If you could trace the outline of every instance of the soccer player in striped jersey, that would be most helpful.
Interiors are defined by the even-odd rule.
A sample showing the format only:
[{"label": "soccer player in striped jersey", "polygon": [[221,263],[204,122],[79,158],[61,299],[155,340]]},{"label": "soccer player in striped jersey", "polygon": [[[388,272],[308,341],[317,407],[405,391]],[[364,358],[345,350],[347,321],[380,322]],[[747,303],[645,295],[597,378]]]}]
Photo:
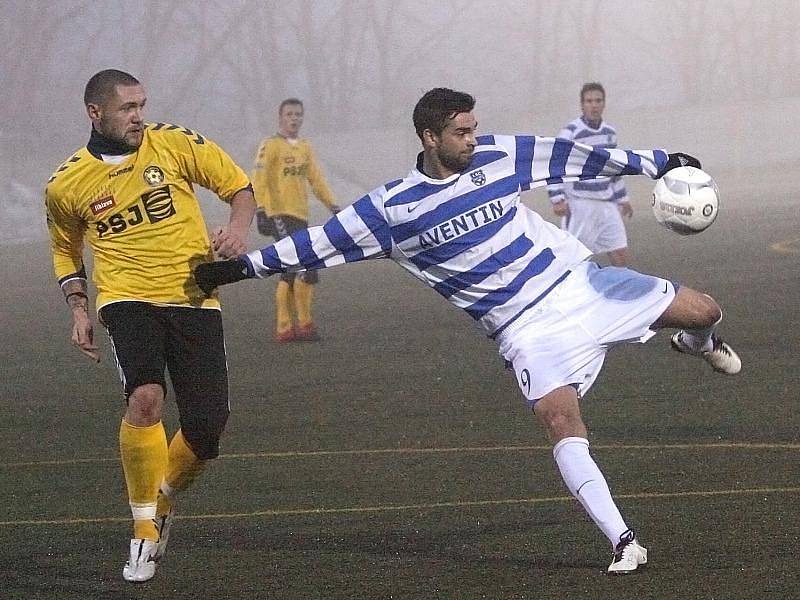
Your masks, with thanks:
[{"label": "soccer player in striped jersey", "polygon": [[[574,235],[596,255],[606,253],[610,264],[614,266],[626,266],[628,262],[627,235],[622,217],[632,217],[633,210],[628,198],[625,185],[621,177],[616,176],[602,179],[561,182],[548,186],[548,194],[556,215],[562,217],[562,227]],[[580,93],[582,116],[567,124],[556,137],[572,140],[597,148],[617,148],[617,131],[602,118],[605,107],[605,90],[600,83],[592,82],[584,84]]]},{"label": "soccer player in striped jersey", "polygon": [[[219,440],[229,415],[227,366],[219,301],[215,296],[207,296],[196,286],[191,269],[200,262],[213,260],[212,247],[222,256],[234,256],[246,250],[245,241],[256,206],[248,177],[219,146],[193,130],[163,123],[147,124],[142,118],[147,95],[138,80],[126,72],[110,69],[95,74],[86,85],[84,101],[92,126],[89,142],[59,167],[47,185],[45,197],[55,272],[73,316],[72,343],[88,357],[100,361],[89,310],[87,276],[83,261],[83,243],[86,239],[94,257],[93,280],[97,288],[96,310],[108,333],[123,386],[126,407],[119,432],[120,454],[134,523],[128,561],[122,570],[125,581],[140,582],[153,578],[157,562],[164,554],[174,516],[174,495],[187,488],[219,450]],[[215,231],[210,241],[193,185],[209,188],[230,206],[229,224]],[[161,418],[166,388],[165,368],[169,370],[181,425],[168,445]]]},{"label": "soccer player in striped jersey", "polygon": [[699,165],[698,159],[679,153],[593,148],[565,139],[530,136],[477,135],[473,97],[464,93],[438,87],[426,93],[414,108],[413,121],[423,147],[414,169],[406,176],[375,189],[321,226],[301,231],[269,247],[230,260],[200,265],[194,270],[197,284],[209,294],[217,285],[279,273],[318,269],[371,258],[390,258],[474,318],[499,345],[499,351],[514,370],[520,388],[553,443],[554,458],[566,484],[613,546],[613,557],[609,573],[628,573],[647,561],[647,554],[618,510],[603,475],[591,456],[579,402],[597,377],[609,346],[625,342],[646,342],[659,328],[682,328],[673,338],[673,346],[679,351],[703,357],[717,371],[734,375],[742,365],[737,355],[714,332],[722,310],[711,297],[667,280],[619,267],[600,268],[588,259],[591,253],[578,239],[541,218],[520,201],[520,191],[545,184],[642,173],[655,179],[679,164]]}]

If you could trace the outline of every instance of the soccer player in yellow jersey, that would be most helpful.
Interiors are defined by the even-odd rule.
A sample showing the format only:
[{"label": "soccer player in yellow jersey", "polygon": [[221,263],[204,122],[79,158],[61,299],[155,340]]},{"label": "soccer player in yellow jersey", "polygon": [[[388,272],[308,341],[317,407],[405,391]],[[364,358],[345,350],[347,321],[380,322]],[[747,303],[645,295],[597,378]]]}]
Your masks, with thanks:
[{"label": "soccer player in yellow jersey", "polygon": [[[206,298],[194,281],[191,270],[200,263],[213,260],[213,252],[232,257],[245,250],[245,241],[256,207],[249,178],[222,149],[199,133],[176,125],[144,123],[143,114],[147,95],[137,79],[123,71],[105,70],[94,75],[86,85],[84,101],[92,126],[89,143],[66,160],[49,180],[46,190],[47,217],[56,274],[73,317],[72,343],[88,357],[99,361],[98,347],[94,343],[82,249],[85,240],[94,256],[93,281],[97,289],[96,305],[98,316],[108,333],[124,388],[126,408],[119,432],[121,458],[134,522],[129,559],[123,570],[124,580],[138,582],[152,579],[157,561],[163,556],[174,516],[173,503],[176,493],[186,488],[219,452],[219,439],[229,414],[228,381],[221,315],[217,297]],[[230,205],[230,222],[209,236],[192,185],[208,188]],[[166,388],[165,369],[169,370],[180,418],[180,428],[169,443],[161,419]]]},{"label": "soccer player in yellow jersey", "polygon": [[[300,99],[290,98],[281,102],[279,109],[279,125],[277,134],[264,140],[258,150],[252,175],[253,185],[258,206],[256,217],[258,229],[263,235],[281,239],[308,226],[308,184],[320,201],[335,214],[339,208],[318,164],[310,142],[298,136],[303,122],[304,108]],[[319,335],[313,322],[311,309],[314,285],[319,281],[317,271],[307,271],[299,274],[283,274],[277,286],[275,299],[276,311],[276,340],[280,342],[318,340]],[[296,311],[297,324],[293,322],[292,309]]]}]

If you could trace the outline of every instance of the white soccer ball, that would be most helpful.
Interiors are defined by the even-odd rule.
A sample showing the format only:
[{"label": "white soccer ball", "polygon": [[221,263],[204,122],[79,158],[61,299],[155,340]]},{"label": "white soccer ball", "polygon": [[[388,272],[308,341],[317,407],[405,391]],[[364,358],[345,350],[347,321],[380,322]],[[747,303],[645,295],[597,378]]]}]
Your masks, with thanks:
[{"label": "white soccer ball", "polygon": [[656,220],[665,227],[682,235],[690,235],[702,232],[712,224],[717,216],[719,208],[719,190],[713,179],[703,170],[688,166],[673,168],[657,181],[652,194],[652,207]]}]

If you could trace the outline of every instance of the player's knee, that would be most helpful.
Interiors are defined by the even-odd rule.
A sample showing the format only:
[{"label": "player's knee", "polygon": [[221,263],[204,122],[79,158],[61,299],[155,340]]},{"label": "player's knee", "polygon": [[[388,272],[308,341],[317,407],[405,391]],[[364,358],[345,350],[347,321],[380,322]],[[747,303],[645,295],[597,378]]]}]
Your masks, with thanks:
[{"label": "player's knee", "polygon": [[553,442],[569,437],[586,437],[586,429],[582,420],[574,415],[557,412],[550,412],[542,420],[550,438]]},{"label": "player's knee", "polygon": [[194,419],[181,423],[181,429],[184,437],[194,453],[200,460],[209,460],[218,457],[220,439],[229,415],[227,408],[212,414],[207,414],[201,419]]},{"label": "player's knee", "polygon": [[709,327],[719,322],[722,317],[722,310],[716,301],[710,296],[706,294],[701,294],[700,297],[701,300],[698,304],[698,319],[703,327]]},{"label": "player's knee", "polygon": [[150,383],[136,387],[128,397],[127,401],[128,405],[127,409],[126,420],[132,424],[138,426],[154,424],[160,420],[161,416],[164,398],[164,388],[159,384]]},{"label": "player's knee", "polygon": [[540,421],[547,431],[549,437],[554,443],[568,437],[586,437],[586,427],[582,420],[574,392],[568,392],[566,387],[546,395],[534,405],[534,411]]}]

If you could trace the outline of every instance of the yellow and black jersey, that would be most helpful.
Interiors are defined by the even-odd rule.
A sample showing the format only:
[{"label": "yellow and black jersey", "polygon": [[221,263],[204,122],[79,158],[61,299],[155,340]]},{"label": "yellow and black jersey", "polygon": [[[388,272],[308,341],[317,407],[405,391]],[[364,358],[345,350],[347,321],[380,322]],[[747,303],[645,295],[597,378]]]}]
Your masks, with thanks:
[{"label": "yellow and black jersey", "polygon": [[159,123],[146,125],[141,147],[130,155],[97,158],[84,146],[59,167],[47,184],[45,197],[55,273],[60,283],[83,275],[82,247],[85,238],[94,256],[93,280],[98,290],[96,308],[118,300],[140,300],[158,304],[219,307],[217,297],[206,299],[193,280],[192,270],[199,262],[213,260],[207,229],[193,186],[197,184],[210,190],[226,201],[249,185],[248,177],[218,145],[197,133],[180,126]]},{"label": "yellow and black jersey", "polygon": [[285,215],[308,221],[308,183],[318,199],[330,209],[336,204],[333,194],[325,180],[309,141],[302,139],[292,143],[282,136],[275,135],[264,140],[259,147],[256,157],[252,178],[255,197],[258,204],[269,215]]}]

